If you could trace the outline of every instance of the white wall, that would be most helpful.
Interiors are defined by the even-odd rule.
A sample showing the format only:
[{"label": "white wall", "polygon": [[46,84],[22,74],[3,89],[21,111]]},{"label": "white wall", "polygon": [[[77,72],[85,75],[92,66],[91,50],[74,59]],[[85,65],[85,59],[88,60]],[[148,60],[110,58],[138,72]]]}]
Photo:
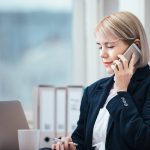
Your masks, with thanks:
[{"label": "white wall", "polygon": [[73,54],[74,58],[73,62],[74,70],[73,74],[74,76],[74,83],[72,84],[79,84],[84,85],[86,80],[86,65],[85,61],[86,57],[85,47],[85,1],[83,0],[77,0],[73,1],[73,11],[74,9],[73,16],[73,50],[74,50]]},{"label": "white wall", "polygon": [[118,2],[119,6],[119,11],[129,11],[136,15],[141,21],[143,24],[144,26],[145,22],[145,15],[144,11],[145,7],[145,0],[119,0],[119,4]]},{"label": "white wall", "polygon": [[103,8],[104,10],[103,3],[104,5],[103,0],[75,0],[73,5],[74,9],[73,18],[73,28],[74,28],[73,32],[74,62],[74,84],[81,84],[85,86],[86,86],[94,82],[100,78],[105,76],[105,71],[103,67],[100,63],[97,46],[96,45],[96,41],[93,32],[94,32],[94,28],[99,19],[103,17]]},{"label": "white wall", "polygon": [[150,12],[150,0],[145,0],[145,5],[144,9],[145,7],[144,12],[144,20],[145,18],[144,22],[145,24],[144,23],[145,27],[147,36],[149,44],[150,47],[150,14],[149,16]]},{"label": "white wall", "polygon": [[[102,72],[101,76],[103,73],[103,69],[101,69],[101,66],[99,62],[99,52],[96,44],[96,40],[94,36],[94,30],[95,26],[98,21],[99,17],[101,17],[101,15],[99,14],[103,13],[100,9],[99,11],[98,2],[100,1],[96,0],[86,0],[86,30],[85,35],[86,39],[86,80],[85,84],[88,85],[94,82],[98,79],[99,79],[100,70],[100,68]],[[100,5],[102,5],[101,2]]]}]

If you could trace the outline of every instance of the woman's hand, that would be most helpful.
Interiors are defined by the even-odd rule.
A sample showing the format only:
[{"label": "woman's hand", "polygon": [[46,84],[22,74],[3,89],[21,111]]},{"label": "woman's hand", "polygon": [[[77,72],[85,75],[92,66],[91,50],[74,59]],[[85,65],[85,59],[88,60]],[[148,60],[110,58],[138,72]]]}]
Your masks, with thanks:
[{"label": "woman's hand", "polygon": [[72,137],[64,137],[60,140],[62,141],[57,142],[57,144],[53,144],[52,146],[52,150],[76,150],[76,147],[73,142],[71,138]]},{"label": "woman's hand", "polygon": [[135,70],[134,63],[135,55],[133,54],[131,59],[129,63],[128,60],[122,55],[118,55],[119,59],[120,57],[120,62],[119,60],[115,60],[113,65],[111,65],[112,68],[114,72],[115,76],[114,81],[115,79],[114,88],[118,91],[127,91],[128,86],[130,82],[131,77],[133,76]]}]

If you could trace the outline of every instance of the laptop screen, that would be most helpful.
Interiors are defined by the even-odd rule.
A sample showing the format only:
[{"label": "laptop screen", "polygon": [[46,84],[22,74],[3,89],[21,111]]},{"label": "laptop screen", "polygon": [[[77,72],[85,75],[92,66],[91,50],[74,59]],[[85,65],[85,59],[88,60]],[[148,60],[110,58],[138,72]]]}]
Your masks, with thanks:
[{"label": "laptop screen", "polygon": [[29,129],[29,128],[24,112],[20,102],[18,101],[0,101],[0,149],[7,150],[19,150],[18,139],[18,129]]}]

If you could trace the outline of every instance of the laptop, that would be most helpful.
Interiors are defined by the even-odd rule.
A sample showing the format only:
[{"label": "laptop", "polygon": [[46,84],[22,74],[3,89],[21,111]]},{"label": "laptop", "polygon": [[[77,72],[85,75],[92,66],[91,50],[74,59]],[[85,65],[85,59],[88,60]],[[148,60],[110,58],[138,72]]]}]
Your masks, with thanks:
[{"label": "laptop", "polygon": [[0,150],[19,150],[18,137],[18,129],[29,129],[29,128],[24,112],[20,102],[18,101],[0,101]]}]

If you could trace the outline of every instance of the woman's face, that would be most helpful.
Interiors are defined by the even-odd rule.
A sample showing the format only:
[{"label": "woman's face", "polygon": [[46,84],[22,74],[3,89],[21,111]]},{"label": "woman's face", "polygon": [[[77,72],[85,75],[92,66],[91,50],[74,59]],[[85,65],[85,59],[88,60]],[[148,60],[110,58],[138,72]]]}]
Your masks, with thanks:
[{"label": "woman's face", "polygon": [[113,70],[112,70],[111,66],[113,62],[113,61],[118,59],[118,54],[122,54],[126,51],[129,46],[129,45],[122,40],[119,39],[110,34],[106,35],[108,36],[101,36],[97,37],[97,43],[99,47],[100,50],[99,55],[100,56],[105,67],[107,72],[110,74],[113,74]]}]

